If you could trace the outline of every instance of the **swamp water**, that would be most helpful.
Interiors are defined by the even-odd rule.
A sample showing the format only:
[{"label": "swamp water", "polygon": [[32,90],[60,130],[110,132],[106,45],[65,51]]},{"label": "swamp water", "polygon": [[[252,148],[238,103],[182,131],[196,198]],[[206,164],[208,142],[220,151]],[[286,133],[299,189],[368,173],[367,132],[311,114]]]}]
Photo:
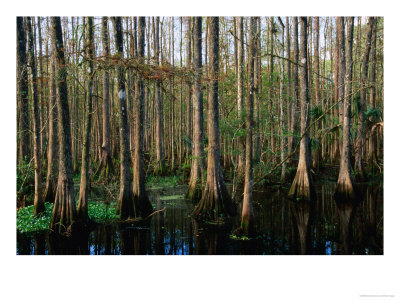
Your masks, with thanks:
[{"label": "swamp water", "polygon": [[65,239],[55,238],[47,233],[33,234],[17,234],[17,255],[36,254],[75,254],[98,255],[141,254],[169,254],[176,255],[199,254],[319,254],[327,255],[336,254],[383,254],[383,183],[374,183],[357,186],[362,193],[359,203],[337,203],[333,196],[336,184],[332,183],[316,184],[317,199],[314,205],[290,202],[286,198],[287,192],[272,188],[262,192],[254,191],[253,195],[255,218],[258,237],[250,240],[241,240],[232,235],[233,229],[240,225],[240,212],[237,217],[234,225],[229,228],[202,227],[189,216],[194,207],[193,203],[184,199],[187,186],[149,190],[149,197],[156,210],[166,207],[166,210],[153,216],[148,228],[117,224],[100,224],[90,232],[73,238]]}]

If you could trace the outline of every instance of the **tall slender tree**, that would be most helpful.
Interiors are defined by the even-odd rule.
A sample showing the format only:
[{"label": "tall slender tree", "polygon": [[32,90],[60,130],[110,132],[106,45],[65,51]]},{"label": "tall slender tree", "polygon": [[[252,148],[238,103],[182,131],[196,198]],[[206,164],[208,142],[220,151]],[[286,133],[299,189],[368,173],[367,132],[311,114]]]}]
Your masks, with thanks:
[{"label": "tall slender tree", "polygon": [[358,106],[358,126],[357,137],[355,147],[355,164],[354,168],[356,180],[359,181],[364,181],[366,178],[366,176],[363,164],[363,150],[365,139],[365,122],[366,100],[366,96],[368,80],[368,75],[369,57],[370,53],[373,24],[375,21],[375,17],[369,17],[367,24],[367,34],[365,42],[364,56],[363,57],[361,79],[360,96]]},{"label": "tall slender tree", "polygon": [[53,210],[50,224],[50,228],[60,233],[67,231],[73,231],[72,225],[77,221],[76,207],[74,197],[74,185],[72,175],[71,131],[70,128],[70,120],[68,104],[67,75],[67,68],[65,62],[65,55],[60,17],[52,17],[51,22],[52,40],[56,65],[56,93],[58,116],[58,131],[59,153],[59,168],[57,188]]},{"label": "tall slender tree", "polygon": [[194,155],[192,163],[191,174],[187,194],[187,198],[194,200],[200,200],[201,196],[201,184],[203,180],[204,166],[204,151],[203,140],[204,136],[203,129],[203,108],[202,77],[202,17],[194,17],[194,65],[195,79],[193,96],[194,140],[193,155]]},{"label": "tall slender tree", "polygon": [[86,54],[86,59],[88,66],[88,77],[89,75],[87,90],[87,98],[85,110],[86,114],[85,121],[83,145],[82,152],[81,175],[78,209],[78,216],[82,222],[86,223],[89,222],[88,209],[88,202],[90,182],[89,173],[89,152],[91,139],[90,136],[90,132],[92,120],[92,109],[93,87],[93,82],[94,70],[93,65],[95,48],[94,50],[93,23],[93,17],[87,17],[86,19],[87,33],[85,50]]},{"label": "tall slender tree", "polygon": [[129,138],[129,133],[127,119],[126,91],[124,78],[123,53],[122,24],[121,17],[113,17],[112,19],[114,27],[114,31],[115,47],[117,52],[116,54],[118,61],[118,93],[119,103],[118,107],[119,115],[120,145],[120,192],[117,205],[117,212],[121,219],[126,219],[134,216],[134,211],[132,197],[132,185],[130,169]]},{"label": "tall slender tree", "polygon": [[34,215],[37,216],[45,210],[42,194],[41,169],[40,150],[40,138],[41,134],[40,125],[39,99],[38,95],[37,86],[37,74],[35,58],[34,45],[34,40],[32,28],[32,22],[30,17],[26,17],[26,24],[28,39],[28,46],[29,60],[31,83],[31,91],[33,103],[33,143],[34,147],[35,181],[34,206]]},{"label": "tall slender tree", "polygon": [[20,108],[19,113],[19,132],[20,140],[19,138],[18,159],[19,163],[21,163],[25,160],[27,163],[30,159],[29,125],[28,84],[28,71],[27,67],[26,46],[26,34],[24,26],[24,21],[23,17],[17,17],[17,93],[18,103]]},{"label": "tall slender tree", "polygon": [[[244,117],[243,113],[244,101],[243,82],[244,74],[244,44],[243,21],[243,17],[237,17],[237,22],[238,30],[237,28],[238,38],[237,42],[238,52],[238,61],[237,84],[237,105],[238,117],[242,125],[244,122]],[[239,145],[238,166],[238,176],[242,179],[244,176],[244,171],[245,165],[243,157],[244,149],[244,139],[240,135],[238,145]]]},{"label": "tall slender tree", "polygon": [[[135,146],[133,172],[133,217],[137,218],[148,216],[153,210],[152,206],[148,198],[145,188],[145,177],[143,157],[143,141],[145,98],[145,89],[142,77],[138,73],[135,85],[136,85],[135,89],[137,98],[135,102],[135,118],[137,121],[137,125],[135,128]],[[145,32],[146,24],[145,17],[139,17],[138,36],[138,58],[141,63],[144,63]]]},{"label": "tall slender tree", "polygon": [[[280,122],[281,148],[281,159],[282,163],[281,172],[281,176],[280,181],[282,185],[285,182],[286,176],[286,140],[285,135],[286,129],[284,100],[285,82],[285,63],[282,59],[280,66],[280,96],[279,100],[280,116]],[[281,55],[284,59],[285,55],[284,47],[285,49],[285,37],[284,35],[285,31],[285,27],[280,17],[278,19],[282,27],[282,33],[281,37],[282,41],[282,51]]]},{"label": "tall slender tree", "polygon": [[194,211],[195,217],[216,220],[234,214],[234,206],[226,187],[220,163],[219,129],[218,102],[218,85],[219,63],[219,17],[209,17],[209,53],[210,57],[209,66],[209,81],[208,114],[208,145],[207,178],[205,188],[200,201]]},{"label": "tall slender tree", "polygon": [[49,88],[50,92],[49,99],[49,128],[48,149],[47,170],[46,183],[44,195],[44,201],[49,202],[54,202],[55,198],[57,184],[58,166],[58,156],[57,122],[58,116],[57,112],[56,93],[55,68],[55,58],[53,46],[51,46],[50,65],[50,73]]},{"label": "tall slender tree", "polygon": [[246,116],[246,141],[245,164],[245,179],[244,192],[241,222],[241,228],[244,234],[251,235],[254,230],[254,215],[252,202],[253,182],[253,168],[252,164],[253,158],[253,128],[254,98],[255,90],[254,79],[255,63],[257,59],[256,54],[257,28],[257,21],[255,17],[250,17],[250,30],[249,34],[250,48],[250,54],[248,68],[249,83],[248,94],[246,98],[245,110]]},{"label": "tall slender tree", "polygon": [[[164,161],[163,142],[163,110],[161,92],[161,80],[157,78],[155,85],[154,93],[155,93],[156,118],[156,170],[155,174],[163,175],[165,171]],[[160,33],[159,35],[160,27],[160,18],[156,16],[153,20],[155,28],[154,33],[154,48],[155,64],[160,66]]]},{"label": "tall slender tree", "polygon": [[295,66],[294,64],[293,85],[293,104],[292,102],[290,129],[291,134],[288,139],[288,152],[292,151],[292,147],[296,142],[295,135],[298,130],[298,121],[297,123],[298,115],[298,107],[299,91],[298,86],[299,56],[298,33],[298,17],[294,17],[293,20],[294,44],[294,58]]},{"label": "tall slender tree", "polygon": [[113,165],[111,156],[110,143],[110,102],[109,79],[109,73],[108,68],[110,61],[110,53],[108,37],[108,17],[102,17],[102,22],[101,33],[102,41],[103,55],[106,67],[103,72],[103,96],[102,119],[102,134],[101,159],[98,171],[96,173],[102,170],[102,176],[105,180],[113,171]]},{"label": "tall slender tree", "polygon": [[300,97],[301,119],[301,136],[299,160],[296,175],[289,191],[288,197],[297,200],[303,200],[307,201],[315,199],[315,192],[310,171],[310,165],[309,158],[310,154],[309,143],[309,98],[307,52],[307,17],[300,17],[300,73],[299,77],[300,81]]},{"label": "tall slender tree", "polygon": [[[351,101],[353,62],[352,54],[353,40],[354,17],[348,17],[347,20],[346,54],[346,69],[345,82],[343,120],[343,129],[342,148],[340,166],[340,170],[335,195],[338,200],[355,200],[355,191],[351,176],[350,152],[351,146],[350,136],[351,122]],[[340,28],[343,32],[339,34],[344,36],[344,25],[343,20],[338,23],[342,25]],[[342,38],[340,38],[340,43],[338,46],[343,48],[338,51],[344,51],[345,46],[342,42]]]}]

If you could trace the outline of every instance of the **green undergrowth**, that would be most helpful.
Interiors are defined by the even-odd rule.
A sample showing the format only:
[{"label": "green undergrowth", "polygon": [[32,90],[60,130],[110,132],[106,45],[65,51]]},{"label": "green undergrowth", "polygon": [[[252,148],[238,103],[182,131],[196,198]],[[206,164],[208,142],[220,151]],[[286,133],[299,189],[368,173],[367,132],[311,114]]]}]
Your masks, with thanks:
[{"label": "green undergrowth", "polygon": [[182,195],[178,194],[180,195],[176,195],[162,196],[158,198],[162,201],[180,200],[184,199],[184,195]]},{"label": "green undergrowth", "polygon": [[[52,203],[45,203],[45,212],[39,217],[35,218],[33,214],[33,205],[28,206],[21,209],[17,212],[17,230],[21,233],[27,233],[40,232],[47,231],[49,228],[53,205]],[[100,223],[110,222],[118,218],[116,214],[115,202],[108,205],[103,202],[89,201],[88,210],[89,218],[93,221]]]},{"label": "green undergrowth", "polygon": [[152,175],[150,175],[146,180],[146,186],[150,189],[163,188],[174,187],[183,184],[183,176],[181,175],[168,176],[164,177],[160,177]]}]

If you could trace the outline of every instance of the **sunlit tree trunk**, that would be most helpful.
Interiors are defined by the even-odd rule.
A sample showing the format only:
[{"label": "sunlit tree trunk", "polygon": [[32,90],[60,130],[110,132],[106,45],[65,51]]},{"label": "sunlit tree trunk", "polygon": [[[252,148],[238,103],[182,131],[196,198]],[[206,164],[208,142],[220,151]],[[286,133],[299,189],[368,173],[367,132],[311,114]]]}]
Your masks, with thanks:
[{"label": "sunlit tree trunk", "polygon": [[59,17],[51,17],[52,40],[56,65],[56,81],[58,120],[59,161],[59,170],[57,187],[55,201],[50,224],[50,228],[59,233],[72,230],[71,227],[77,219],[76,207],[74,197],[74,187],[72,175],[71,133],[70,128],[70,120],[68,104],[67,79],[67,70],[65,62],[64,49],[61,24]]},{"label": "sunlit tree trunk", "polygon": [[[148,198],[145,188],[145,176],[143,158],[143,134],[145,99],[145,90],[142,77],[138,73],[137,79],[135,83],[136,87],[135,87],[137,99],[135,101],[135,118],[137,121],[137,125],[135,128],[135,146],[133,172],[133,217],[138,218],[148,216],[153,210],[152,206]],[[144,63],[145,28],[146,26],[145,17],[139,17],[138,36],[138,58],[140,63]]]},{"label": "sunlit tree trunk", "polygon": [[363,164],[363,150],[365,138],[365,124],[366,98],[367,87],[369,58],[371,46],[371,41],[373,24],[375,21],[374,17],[369,17],[367,25],[367,34],[365,43],[365,47],[363,59],[361,79],[360,96],[358,106],[358,125],[357,138],[355,146],[355,164],[354,168],[355,176],[357,181],[364,181],[366,177]]},{"label": "sunlit tree trunk", "polygon": [[[101,159],[98,171],[102,171],[101,177],[105,178],[106,180],[113,171],[113,167],[110,149],[110,117],[109,76],[109,71],[105,68],[103,72],[103,98],[102,121],[102,138],[101,155]],[[108,28],[108,17],[102,17],[102,28],[101,26],[102,43],[104,60],[106,64],[106,67],[109,65],[109,53]]]},{"label": "sunlit tree trunk", "polygon": [[253,170],[252,166],[253,154],[253,135],[253,108],[255,88],[254,83],[254,70],[256,58],[257,21],[255,17],[250,17],[250,24],[249,38],[250,46],[250,52],[248,68],[249,84],[248,94],[245,105],[246,107],[246,141],[245,164],[245,179],[244,192],[241,222],[241,228],[244,234],[251,235],[254,230],[254,216],[252,200],[253,184]]},{"label": "sunlit tree trunk", "polygon": [[[163,144],[163,114],[161,94],[161,80],[157,79],[155,85],[155,89],[154,91],[155,95],[156,117],[156,168],[155,173],[159,175],[163,175],[165,171],[164,161]],[[155,20],[155,34],[154,38],[155,64],[160,66],[160,44],[159,25],[160,21],[158,16],[157,18],[153,18],[153,23]]]},{"label": "sunlit tree trunk", "polygon": [[309,99],[307,59],[307,17],[300,17],[300,67],[300,96],[301,118],[301,131],[302,139],[301,137],[299,160],[296,175],[288,194],[289,197],[297,201],[306,200],[306,201],[315,199],[315,193],[310,172],[310,167],[309,158],[310,154],[309,145]]},{"label": "sunlit tree trunk", "polygon": [[[343,122],[343,127],[342,150],[341,155],[340,170],[335,195],[336,199],[346,201],[355,199],[355,193],[351,175],[350,153],[351,147],[351,101],[353,61],[352,55],[353,39],[354,17],[348,17],[347,20],[346,54],[346,69],[345,80],[344,99]],[[339,23],[341,32],[340,33],[342,37],[338,38],[340,42],[338,46],[340,47],[339,51],[344,51],[345,46],[343,38],[344,36],[344,23],[342,19]]]},{"label": "sunlit tree trunk", "polygon": [[199,204],[195,207],[194,215],[200,218],[211,219],[217,221],[226,216],[234,214],[234,209],[233,204],[227,190],[224,180],[220,163],[219,129],[218,102],[218,84],[219,62],[219,17],[209,17],[209,53],[210,57],[209,66],[209,80],[208,119],[208,157],[207,176],[206,185]]},{"label": "sunlit tree trunk", "polygon": [[58,166],[58,157],[57,122],[58,115],[57,113],[56,92],[55,71],[54,50],[51,46],[50,71],[49,88],[50,92],[49,101],[49,130],[48,149],[47,170],[46,185],[44,195],[44,201],[49,202],[54,202],[57,184]]},{"label": "sunlit tree trunk", "polygon": [[[244,124],[244,119],[243,110],[244,104],[243,87],[244,65],[244,46],[243,23],[243,17],[237,17],[237,21],[238,29],[237,31],[238,35],[238,39],[237,43],[238,47],[238,61],[237,84],[237,103],[238,115],[241,125]],[[244,151],[244,139],[241,135],[239,138],[238,148],[239,152],[238,159],[238,176],[243,179],[244,176],[244,161],[243,157]]]},{"label": "sunlit tree trunk", "polygon": [[[187,119],[186,136],[186,152],[187,158],[192,154],[192,148],[187,141],[191,141],[192,137],[192,93],[193,93],[192,89],[192,85],[190,81],[188,81],[187,86],[187,91],[188,91],[186,103],[186,115]],[[186,24],[187,28],[186,37],[186,67],[189,71],[192,66],[192,22],[191,17],[186,17]]]},{"label": "sunlit tree trunk", "polygon": [[291,134],[288,140],[288,151],[291,152],[294,144],[297,142],[295,137],[297,133],[298,129],[298,100],[299,96],[298,87],[299,54],[298,35],[298,17],[294,17],[293,20],[294,44],[294,61],[296,64],[294,65],[293,84],[293,102],[291,112],[291,122],[290,130]]},{"label": "sunlit tree trunk", "polygon": [[[319,54],[320,56],[319,49],[319,44],[320,34],[319,36],[320,26],[319,17],[314,17],[314,65],[315,79],[314,83],[315,87],[315,106],[321,108],[320,103],[320,70],[319,72],[320,67]],[[318,170],[320,165],[321,155],[321,145],[320,140],[318,144],[314,150],[312,162],[313,168]],[[321,127],[319,121],[315,125],[315,135],[318,136]]]},{"label": "sunlit tree trunk", "polygon": [[203,130],[203,109],[202,78],[202,17],[194,17],[194,64],[195,78],[193,98],[194,138],[193,157],[190,180],[187,194],[187,198],[194,200],[199,200],[201,197],[201,184],[203,180],[204,166],[204,152],[203,139],[204,135]]},{"label": "sunlit tree trunk", "polygon": [[[286,140],[285,136],[286,132],[286,128],[284,107],[285,75],[285,63],[282,59],[280,66],[280,97],[279,101],[280,113],[280,121],[279,128],[280,126],[281,144],[281,160],[282,162],[280,182],[283,184],[286,178],[286,161],[285,163],[286,155]],[[279,17],[278,19],[282,27],[282,37],[281,35],[282,43],[282,51],[281,55],[284,59],[285,53],[284,49],[285,41],[284,35],[285,31],[285,27],[283,23]]]},{"label": "sunlit tree trunk", "polygon": [[92,109],[93,87],[93,79],[94,73],[93,64],[95,48],[94,50],[93,27],[93,17],[87,17],[86,19],[87,33],[85,50],[86,58],[88,62],[88,77],[89,77],[87,89],[87,98],[85,110],[86,114],[84,132],[84,137],[82,151],[81,176],[78,209],[78,216],[82,222],[86,223],[89,221],[88,210],[88,199],[90,191],[89,172],[90,165],[89,164],[89,152],[91,139],[90,136],[90,132],[92,120]]},{"label": "sunlit tree trunk", "polygon": [[35,182],[34,205],[34,215],[37,216],[45,210],[42,194],[41,171],[40,148],[40,122],[39,101],[37,89],[37,73],[35,60],[34,43],[32,28],[31,19],[30,17],[26,17],[26,24],[28,39],[28,44],[29,64],[31,72],[31,92],[33,103],[33,135],[35,175]]},{"label": "sunlit tree trunk", "polygon": [[119,103],[118,107],[119,115],[120,145],[120,192],[117,204],[117,208],[116,210],[121,219],[126,219],[134,216],[134,211],[132,197],[132,185],[130,169],[129,137],[129,133],[127,121],[127,116],[126,93],[124,75],[124,68],[122,64],[123,53],[122,24],[121,17],[113,17],[112,19],[114,27],[114,33],[115,45],[117,53],[116,54],[118,61],[118,93]]}]

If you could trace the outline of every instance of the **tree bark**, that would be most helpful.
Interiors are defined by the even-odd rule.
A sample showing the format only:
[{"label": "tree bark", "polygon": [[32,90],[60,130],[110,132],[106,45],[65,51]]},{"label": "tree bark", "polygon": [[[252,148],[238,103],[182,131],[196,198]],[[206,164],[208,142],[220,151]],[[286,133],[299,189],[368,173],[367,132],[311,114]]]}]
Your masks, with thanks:
[{"label": "tree bark", "polygon": [[365,139],[365,119],[367,82],[368,78],[368,70],[369,58],[371,46],[371,41],[373,24],[375,21],[374,17],[369,17],[367,25],[367,35],[366,39],[365,46],[362,69],[361,79],[360,96],[358,106],[358,125],[357,138],[355,146],[355,164],[354,169],[355,173],[355,177],[357,181],[366,181],[366,176],[363,164],[363,150]]},{"label": "tree bark", "polygon": [[110,109],[109,72],[107,68],[109,64],[109,58],[110,54],[108,36],[108,17],[102,17],[102,29],[101,27],[102,40],[103,54],[106,66],[103,72],[103,99],[102,122],[102,138],[101,155],[101,159],[98,171],[95,173],[98,173],[101,169],[101,177],[106,180],[113,172],[113,165],[111,156],[110,145]]},{"label": "tree bark", "polygon": [[121,17],[113,17],[112,19],[114,27],[114,33],[115,45],[117,53],[116,54],[118,61],[118,79],[119,117],[120,143],[120,192],[116,210],[117,213],[121,219],[126,219],[134,216],[134,211],[132,197],[132,186],[130,170],[129,136],[127,120],[126,92],[124,78],[124,68],[122,63],[123,55],[122,24]]},{"label": "tree bark", "polygon": [[[161,80],[157,79],[155,85],[154,93],[155,93],[156,118],[156,159],[157,157],[155,173],[158,175],[164,175],[165,171],[164,161],[163,142],[163,115],[162,100],[160,92],[161,92]],[[160,45],[159,24],[160,22],[159,17],[156,17],[154,27],[155,25],[154,48],[155,64],[160,66]],[[154,17],[153,20],[154,23]]]},{"label": "tree bark", "polygon": [[293,18],[294,27],[293,32],[294,30],[294,60],[295,62],[293,78],[293,102],[291,112],[291,122],[290,130],[291,134],[288,139],[288,152],[292,152],[293,146],[296,142],[296,136],[298,129],[298,105],[299,93],[298,84],[299,56],[298,33],[298,16]]},{"label": "tree bark", "polygon": [[[136,85],[135,89],[137,98],[135,102],[135,118],[137,121],[137,125],[135,128],[135,147],[133,171],[133,218],[147,217],[153,210],[152,206],[148,198],[145,188],[145,175],[143,161],[143,134],[145,98],[145,90],[142,77],[137,75]],[[139,32],[138,37],[138,58],[142,64],[144,63],[145,25],[145,17],[139,17],[139,24],[138,28]]]},{"label": "tree bark", "polygon": [[[244,45],[243,22],[243,17],[237,17],[238,31],[237,29],[238,35],[238,39],[237,43],[238,47],[238,61],[237,84],[237,99],[238,117],[240,121],[241,125],[245,122],[243,113],[244,103],[243,81],[244,71]],[[239,179],[244,177],[244,168],[245,166],[243,157],[244,151],[244,139],[242,135],[240,135],[238,144],[239,148],[238,163],[237,171]]]},{"label": "tree bark", "polygon": [[86,21],[87,31],[86,44],[85,48],[86,59],[88,63],[88,73],[89,77],[87,89],[87,100],[85,109],[86,113],[85,121],[83,147],[82,150],[81,175],[78,207],[77,212],[81,222],[85,223],[89,223],[88,208],[88,197],[90,192],[89,163],[89,152],[91,139],[90,134],[92,119],[92,109],[93,87],[93,80],[94,72],[93,68],[94,52],[95,52],[93,34],[93,17],[87,17],[87,23]]},{"label": "tree bark", "polygon": [[27,67],[26,46],[26,34],[24,26],[24,21],[23,17],[17,17],[17,91],[18,103],[20,107],[19,116],[19,132],[20,140],[19,138],[18,161],[20,164],[24,162],[27,163],[29,162],[31,153],[30,149],[29,132],[29,117],[28,82],[28,71]]},{"label": "tree bark", "polygon": [[186,196],[189,199],[196,200],[200,200],[204,169],[204,151],[203,140],[204,136],[203,127],[203,105],[202,82],[201,84],[202,76],[202,17],[194,17],[194,68],[196,79],[195,78],[193,98],[194,136],[193,158],[192,163],[191,173],[188,190]]},{"label": "tree bark", "polygon": [[72,175],[71,133],[70,126],[70,120],[68,104],[67,77],[67,70],[65,62],[64,49],[60,17],[51,17],[52,35],[52,40],[55,57],[56,67],[56,78],[58,121],[59,160],[59,170],[57,187],[55,201],[50,224],[50,228],[58,233],[62,233],[66,231],[73,231],[73,224],[77,221],[77,216],[74,195],[74,187]]},{"label": "tree bark", "polygon": [[209,75],[210,79],[208,111],[208,132],[209,138],[207,176],[206,185],[201,200],[194,210],[194,214],[197,218],[208,219],[215,221],[223,221],[224,217],[234,214],[234,207],[224,181],[220,163],[219,129],[218,102],[218,85],[219,63],[219,17],[209,17],[209,53],[210,57],[209,64]]},{"label": "tree bark", "polygon": [[[346,55],[346,71],[345,80],[344,99],[343,122],[343,130],[342,147],[340,167],[339,175],[335,194],[335,198],[338,200],[347,201],[355,199],[355,193],[353,183],[351,177],[350,151],[351,147],[350,141],[351,133],[351,101],[353,61],[352,55],[353,39],[354,17],[348,17],[347,20]],[[344,36],[344,23],[342,19],[339,23],[340,25],[340,36],[339,51],[343,52],[345,47],[343,38]]]},{"label": "tree bark", "polygon": [[34,215],[37,216],[42,213],[45,209],[44,203],[42,195],[41,171],[40,148],[40,122],[39,101],[37,89],[37,73],[35,60],[34,43],[32,28],[31,19],[30,17],[26,17],[26,23],[28,39],[29,64],[31,71],[31,91],[33,103],[33,135],[35,175],[35,182],[34,205]]},{"label": "tree bark", "polygon": [[56,189],[57,185],[58,165],[58,149],[57,128],[58,130],[57,121],[58,116],[57,114],[56,91],[55,72],[54,49],[52,46],[51,49],[50,75],[49,86],[50,93],[49,102],[49,130],[48,151],[47,170],[46,185],[44,195],[44,201],[53,203],[55,199]]},{"label": "tree bark", "polygon": [[309,100],[308,74],[307,53],[307,17],[300,17],[300,67],[300,95],[301,117],[301,133],[302,137],[300,144],[300,149],[299,160],[296,175],[288,194],[288,197],[297,201],[309,201],[315,199],[315,193],[310,172],[310,165],[309,158],[310,154],[309,145]]},{"label": "tree bark", "polygon": [[252,166],[253,154],[253,114],[254,110],[253,108],[255,88],[254,81],[254,69],[256,60],[256,56],[257,22],[255,17],[250,17],[250,30],[249,34],[250,48],[249,66],[248,71],[249,77],[249,84],[248,95],[246,98],[246,138],[245,167],[245,180],[241,224],[241,229],[245,235],[252,235],[254,232],[254,215],[252,202],[253,182],[253,170]]}]

